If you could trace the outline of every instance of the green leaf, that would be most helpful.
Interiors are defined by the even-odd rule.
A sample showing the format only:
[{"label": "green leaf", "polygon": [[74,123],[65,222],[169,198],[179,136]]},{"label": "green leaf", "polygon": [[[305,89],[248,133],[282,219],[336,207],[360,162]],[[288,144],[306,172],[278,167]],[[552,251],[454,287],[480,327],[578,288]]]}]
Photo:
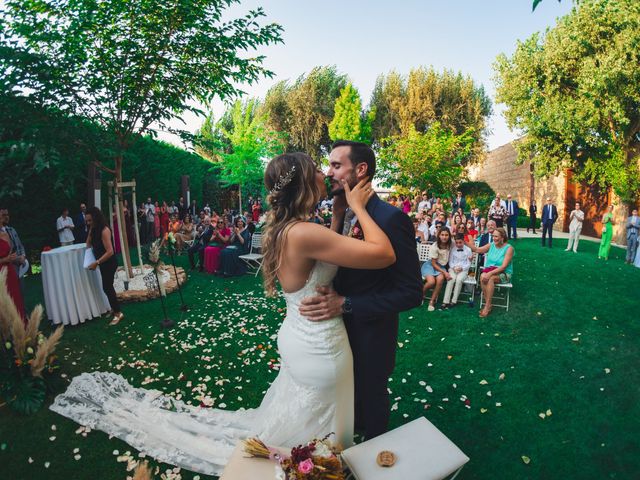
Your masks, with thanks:
[{"label": "green leaf", "polygon": [[13,378],[6,384],[3,393],[9,406],[15,411],[24,415],[30,415],[40,410],[44,403],[46,391],[46,387],[44,382],[41,378],[27,377],[21,378]]}]

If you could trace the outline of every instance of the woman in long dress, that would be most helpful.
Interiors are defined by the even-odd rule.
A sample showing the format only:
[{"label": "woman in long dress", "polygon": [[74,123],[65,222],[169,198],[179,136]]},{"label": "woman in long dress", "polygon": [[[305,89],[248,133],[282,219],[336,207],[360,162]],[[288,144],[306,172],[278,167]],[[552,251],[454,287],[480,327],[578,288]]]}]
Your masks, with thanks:
[{"label": "woman in long dress", "polygon": [[0,272],[5,272],[6,277],[5,281],[7,290],[20,316],[25,319],[25,312],[24,303],[20,288],[18,275],[15,263],[18,255],[12,250],[10,236],[5,232],[0,230]]},{"label": "woman in long dress", "polygon": [[247,266],[245,262],[238,257],[248,252],[250,244],[250,233],[246,227],[245,220],[241,217],[237,217],[235,223],[228,246],[220,253],[220,267],[216,273],[226,277],[245,274],[247,270]]},{"label": "woman in long dress", "polygon": [[85,373],[74,379],[66,392],[55,399],[51,409],[80,423],[116,436],[158,460],[206,474],[219,475],[238,441],[251,436],[259,436],[267,445],[293,447],[335,431],[335,441],[345,448],[353,444],[354,399],[353,358],[342,316],[320,322],[310,321],[299,313],[302,299],[316,294],[317,287],[331,284],[339,266],[363,269],[385,268],[396,262],[395,254],[389,239],[373,220],[365,208],[374,191],[364,178],[352,189],[342,180],[346,198],[364,233],[363,240],[340,235],[332,230],[308,221],[316,204],[327,193],[323,174],[308,155],[301,153],[287,153],[274,158],[265,169],[265,186],[271,192],[267,200],[271,207],[264,233],[263,284],[268,295],[276,295],[276,278],[282,288],[287,305],[287,313],[278,333],[278,348],[281,358],[281,369],[257,409],[231,411],[197,408],[154,391],[133,387],[119,374],[101,372]]},{"label": "woman in long dress", "polygon": [[603,215],[602,222],[602,235],[598,254],[598,258],[608,260],[613,232],[613,205],[609,205],[607,212]]}]

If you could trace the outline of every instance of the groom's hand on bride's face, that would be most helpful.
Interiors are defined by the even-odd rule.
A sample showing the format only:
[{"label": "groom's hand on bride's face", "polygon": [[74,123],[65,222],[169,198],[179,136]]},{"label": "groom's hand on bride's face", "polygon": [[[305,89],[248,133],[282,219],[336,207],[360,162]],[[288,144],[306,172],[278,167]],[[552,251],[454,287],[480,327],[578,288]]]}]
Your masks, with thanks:
[{"label": "groom's hand on bride's face", "polygon": [[338,317],[342,314],[342,308],[344,301],[344,297],[339,295],[330,287],[317,287],[318,295],[306,298],[302,300],[299,310],[300,314],[304,316],[311,321],[320,321],[327,320]]}]

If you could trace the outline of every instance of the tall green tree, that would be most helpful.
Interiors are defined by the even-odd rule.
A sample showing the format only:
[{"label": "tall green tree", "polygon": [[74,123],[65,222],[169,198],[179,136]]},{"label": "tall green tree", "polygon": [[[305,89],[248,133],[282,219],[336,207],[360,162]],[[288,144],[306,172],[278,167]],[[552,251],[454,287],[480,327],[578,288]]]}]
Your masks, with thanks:
[{"label": "tall green tree", "polygon": [[379,161],[379,177],[383,179],[384,185],[391,187],[397,186],[409,189],[427,190],[442,193],[451,192],[459,183],[463,175],[465,164],[472,153],[475,140],[474,132],[470,130],[459,135],[444,127],[438,122],[434,122],[423,132],[419,132],[412,125],[408,126],[409,131],[400,136],[392,137],[386,140],[378,155]]},{"label": "tall green tree", "polygon": [[373,120],[375,117],[375,110],[367,112],[363,112],[361,99],[358,90],[350,83],[340,92],[340,97],[336,100],[333,120],[329,123],[329,137],[333,142],[339,139],[346,140],[360,141],[367,143],[371,143],[371,128]]},{"label": "tall green tree", "polygon": [[481,85],[477,85],[470,77],[447,70],[439,72],[431,68],[420,67],[411,70],[408,76],[404,77],[394,72],[379,77],[373,92],[370,107],[375,108],[376,117],[373,123],[374,140],[378,142],[387,137],[402,134],[406,135],[413,129],[419,132],[425,132],[435,121],[458,136],[471,131],[474,137],[473,154],[467,159],[471,161],[481,159],[486,149],[487,119],[491,112],[491,102]]},{"label": "tall green tree", "polygon": [[252,10],[244,16],[227,21],[222,20],[225,10],[237,0],[213,0],[160,2],[144,0],[112,0],[105,2],[90,0],[6,0],[0,15],[0,75],[4,91],[27,97],[34,103],[75,116],[87,118],[114,135],[113,155],[108,159],[109,167],[99,163],[102,168],[114,174],[117,181],[121,183],[124,154],[140,135],[168,127],[168,122],[179,117],[186,111],[202,113],[196,104],[209,102],[216,96],[226,98],[238,93],[237,85],[271,75],[262,65],[263,57],[255,55],[255,48],[281,41],[281,27],[276,24],[261,25],[263,9]]},{"label": "tall green tree", "polygon": [[239,211],[242,211],[242,193],[244,185],[254,187],[261,183],[264,173],[265,162],[271,157],[284,152],[284,142],[281,136],[267,127],[267,118],[258,101],[253,98],[245,102],[238,100],[234,102],[222,118],[216,125],[213,134],[209,137],[213,140],[205,147],[210,149],[208,156],[214,160],[215,168],[220,174],[221,182],[226,186],[237,185],[239,192]]},{"label": "tall green tree", "polygon": [[335,104],[340,92],[348,83],[346,75],[339,73],[334,65],[330,67],[316,67],[306,75],[302,75],[291,86],[286,82],[280,82],[270,89],[266,96],[263,107],[269,118],[268,122],[273,129],[286,133],[288,140],[288,149],[304,151],[314,158],[319,159],[328,152],[331,142],[328,127],[334,115]]},{"label": "tall green tree", "polygon": [[519,44],[511,58],[501,54],[495,62],[497,101],[506,104],[505,116],[510,127],[520,129],[526,135],[517,145],[520,161],[530,160],[538,177],[551,175],[568,168],[573,169],[576,180],[611,188],[624,199],[629,200],[640,191],[640,62],[640,3],[634,0],[583,0],[544,35],[537,33]]}]

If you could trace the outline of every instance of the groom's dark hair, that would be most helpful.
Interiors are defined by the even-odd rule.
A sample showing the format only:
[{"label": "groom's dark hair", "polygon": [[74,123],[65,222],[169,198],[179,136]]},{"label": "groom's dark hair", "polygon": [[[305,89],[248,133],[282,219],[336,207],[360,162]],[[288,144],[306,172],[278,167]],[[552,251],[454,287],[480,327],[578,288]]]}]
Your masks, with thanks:
[{"label": "groom's dark hair", "polygon": [[348,156],[354,167],[358,164],[363,163],[367,163],[367,174],[370,180],[375,176],[376,164],[375,154],[371,147],[365,143],[346,140],[338,140],[332,144],[331,149],[332,150],[338,147],[347,146],[351,148]]}]

